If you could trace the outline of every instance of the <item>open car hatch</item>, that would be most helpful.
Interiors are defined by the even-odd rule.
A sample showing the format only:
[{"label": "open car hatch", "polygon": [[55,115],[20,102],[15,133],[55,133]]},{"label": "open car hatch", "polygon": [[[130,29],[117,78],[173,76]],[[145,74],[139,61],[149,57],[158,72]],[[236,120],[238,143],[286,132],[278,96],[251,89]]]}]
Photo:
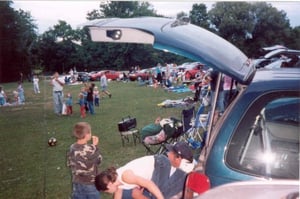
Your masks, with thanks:
[{"label": "open car hatch", "polygon": [[83,25],[84,26],[89,28],[92,41],[99,42],[132,43],[151,44],[154,48],[174,53],[203,63],[225,74],[230,76],[240,83],[247,84],[251,81],[255,68],[250,59],[248,59],[246,55],[229,42],[213,33],[192,24],[185,20],[179,20],[167,18],[153,17],[140,17],[138,18],[110,18],[91,21]]}]

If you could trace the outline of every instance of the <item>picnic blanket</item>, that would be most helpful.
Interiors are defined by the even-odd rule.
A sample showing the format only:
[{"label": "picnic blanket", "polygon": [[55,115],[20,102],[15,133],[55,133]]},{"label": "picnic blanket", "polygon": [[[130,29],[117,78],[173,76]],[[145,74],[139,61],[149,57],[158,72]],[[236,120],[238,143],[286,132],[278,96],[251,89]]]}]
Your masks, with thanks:
[{"label": "picnic blanket", "polygon": [[178,86],[166,88],[167,91],[175,92],[176,93],[191,92],[192,90],[188,87],[184,85],[180,86]]},{"label": "picnic blanket", "polygon": [[192,97],[187,97],[185,98],[174,100],[169,99],[165,100],[162,102],[158,104],[157,105],[161,107],[168,108],[176,107],[180,107],[184,108],[195,104],[194,98]]}]

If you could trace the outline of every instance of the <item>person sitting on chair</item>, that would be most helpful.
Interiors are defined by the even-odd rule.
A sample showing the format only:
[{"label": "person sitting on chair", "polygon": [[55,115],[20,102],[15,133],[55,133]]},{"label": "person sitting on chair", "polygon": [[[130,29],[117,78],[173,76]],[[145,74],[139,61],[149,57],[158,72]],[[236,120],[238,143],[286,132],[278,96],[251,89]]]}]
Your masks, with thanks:
[{"label": "person sitting on chair", "polygon": [[154,123],[148,125],[144,127],[141,131],[141,137],[142,141],[146,144],[157,144],[162,142],[173,136],[177,133],[178,133],[178,128],[182,127],[182,123],[178,120],[174,118],[165,118],[157,117]]}]

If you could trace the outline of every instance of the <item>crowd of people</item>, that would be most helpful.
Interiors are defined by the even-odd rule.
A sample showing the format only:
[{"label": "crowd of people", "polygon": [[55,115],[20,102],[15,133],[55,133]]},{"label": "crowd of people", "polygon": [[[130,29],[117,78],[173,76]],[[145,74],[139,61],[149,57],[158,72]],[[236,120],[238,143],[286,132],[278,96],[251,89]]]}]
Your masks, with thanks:
[{"label": "crowd of people", "polygon": [[[153,86],[154,88],[158,88],[158,86],[166,88],[168,88],[176,84],[178,84],[184,81],[185,77],[183,73],[178,72],[176,68],[178,66],[177,65],[173,63],[171,64],[165,63],[165,66],[163,66],[159,63],[154,67],[145,72],[147,73],[147,78],[139,78],[138,81],[139,85],[144,85]],[[129,73],[134,72],[139,72],[139,67],[135,68],[137,69],[131,70],[130,69]]]},{"label": "crowd of people", "polygon": [[[118,168],[112,166],[99,172],[99,166],[102,161],[102,155],[99,149],[99,138],[92,135],[92,129],[90,124],[86,122],[79,122],[74,125],[73,132],[76,142],[70,146],[67,155],[67,165],[70,167],[72,175],[72,198],[100,198],[100,192],[112,193],[115,199],[144,198],[165,198],[172,199],[181,198],[190,199],[197,193],[198,195],[209,188],[209,180],[193,170],[195,165],[192,150],[186,142],[178,142],[174,144],[166,145],[167,150],[167,154],[154,155],[137,158]],[[194,80],[195,94],[195,98],[200,99],[204,87],[209,87],[210,93],[210,97],[214,98],[218,78],[220,78],[222,87],[219,92],[218,97],[217,109],[222,113],[228,105],[231,97],[236,94],[228,91],[236,90],[236,85],[232,79],[226,76],[220,77],[219,73],[210,69]],[[106,94],[110,99],[112,95],[108,90],[108,82],[105,74],[103,74],[100,80],[100,89],[93,82],[84,82],[76,95],[81,118],[85,118],[87,114],[92,115],[96,114],[95,107],[99,107],[101,98]],[[52,77],[50,83],[52,90],[54,113],[58,115],[73,115],[73,95],[68,91],[64,99],[64,87],[66,83],[64,79],[60,78],[59,72],[55,72]],[[157,118],[154,123],[143,127],[142,134],[144,141],[150,144],[156,144],[166,139],[174,130],[172,123],[168,122],[171,118]],[[156,66],[156,78],[152,79],[153,83],[166,87],[174,82],[178,77],[173,76],[169,67],[165,73],[160,70],[160,66]],[[19,104],[25,103],[25,98],[23,86],[19,80],[17,89],[13,92],[16,98],[14,103]],[[0,86],[0,105],[2,106],[8,103],[6,94],[2,86]],[[36,95],[40,93],[38,76],[33,76],[33,90]],[[202,179],[203,184],[198,180]]]},{"label": "crowd of people", "polygon": [[[87,113],[94,116],[95,112],[95,107],[100,107],[100,99],[106,95],[111,99],[112,95],[108,89],[108,83],[107,78],[105,74],[103,74],[100,79],[100,83],[101,91],[95,83],[88,82],[84,82],[77,96],[78,101],[75,103],[79,105],[80,117],[84,119],[87,115]],[[54,113],[58,115],[58,116],[63,115],[73,115],[73,96],[71,92],[68,92],[66,98],[64,98],[64,94],[63,90],[66,83],[63,78],[59,78],[59,73],[56,71],[52,77],[50,84],[51,84],[53,88],[53,95]]]},{"label": "crowd of people", "polygon": [[4,91],[4,87],[2,86],[0,86],[0,106],[14,106],[21,105],[25,104],[25,94],[23,86],[21,81],[19,81],[17,86],[15,90],[13,90],[10,96]]},{"label": "crowd of people", "polygon": [[[19,73],[20,77],[19,81],[17,83],[17,87],[12,92],[8,93],[4,90],[4,87],[0,85],[0,106],[11,106],[24,105],[25,103],[25,91],[23,87],[23,83],[24,81],[22,72]],[[35,94],[39,94],[40,92],[39,83],[39,79],[37,75],[35,75],[29,80],[33,82],[33,91]]]},{"label": "crowd of people", "polygon": [[[177,64],[167,64],[163,67],[160,63],[158,63],[153,73],[149,71],[150,74],[147,80],[139,79],[139,85],[148,85],[152,86],[156,88],[160,86],[167,89],[171,88],[180,84],[186,84],[193,90],[194,94],[194,101],[196,102],[200,100],[207,94],[207,98],[210,102],[214,97],[217,83],[219,72],[215,71],[211,69],[206,70],[205,71],[203,67],[199,67],[199,70],[195,76],[195,78],[188,77],[188,75],[182,72],[176,70]],[[217,109],[222,113],[236,94],[237,92],[236,82],[232,80],[229,76],[222,75],[221,80],[221,87],[218,93]]]},{"label": "crowd of people", "polygon": [[[205,100],[206,106],[210,105],[210,101],[214,100],[218,82],[219,72],[211,69],[205,70],[203,66],[198,68],[200,69],[195,76],[195,78],[190,78],[183,73],[176,71],[176,64],[165,64],[164,68],[159,62],[151,76],[150,74],[147,80],[139,79],[139,85],[148,85],[152,86],[156,88],[160,86],[164,88],[169,89],[180,84],[186,84],[194,93],[194,101],[196,102]],[[225,110],[226,108],[234,98],[237,94],[238,89],[237,84],[233,79],[226,75],[221,74],[220,79],[220,89],[218,90],[217,103],[217,110],[221,115]]]}]

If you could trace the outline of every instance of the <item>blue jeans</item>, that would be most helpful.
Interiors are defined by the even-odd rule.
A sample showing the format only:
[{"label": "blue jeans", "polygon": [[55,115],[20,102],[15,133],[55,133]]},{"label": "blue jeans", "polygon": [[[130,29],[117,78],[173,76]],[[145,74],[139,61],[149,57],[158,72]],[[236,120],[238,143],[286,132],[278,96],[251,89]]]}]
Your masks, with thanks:
[{"label": "blue jeans", "polygon": [[100,199],[100,193],[96,188],[94,185],[86,185],[77,183],[73,183],[72,199]]},{"label": "blue jeans", "polygon": [[62,113],[62,109],[64,97],[64,96],[62,91],[57,92],[59,91],[53,91],[53,97],[54,107],[54,111],[56,114],[60,114]]},{"label": "blue jeans", "polygon": [[20,98],[20,102],[23,103],[25,102],[25,99],[24,92],[18,92],[19,98]]},{"label": "blue jeans", "polygon": [[[122,198],[123,199],[132,199],[132,189],[127,189],[129,190],[123,189]],[[144,196],[150,199],[153,198],[155,198],[149,191],[145,189],[143,193]]]},{"label": "blue jeans", "polygon": [[132,189],[128,190],[125,190],[125,188],[122,192],[122,199],[132,199]]},{"label": "blue jeans", "polygon": [[4,97],[0,97],[0,105],[3,105],[7,102],[5,102],[5,98]]},{"label": "blue jeans", "polygon": [[87,103],[90,114],[94,114],[94,102],[92,101],[87,101]]},{"label": "blue jeans", "polygon": [[[122,199],[132,199],[132,189],[128,190],[123,190],[122,195]],[[152,196],[151,192],[150,194],[148,190],[144,190],[143,195],[148,198],[151,199],[156,197]]]},{"label": "blue jeans", "polygon": [[99,101],[100,101],[98,97],[96,98],[95,98],[94,102],[95,106],[99,106]]}]

